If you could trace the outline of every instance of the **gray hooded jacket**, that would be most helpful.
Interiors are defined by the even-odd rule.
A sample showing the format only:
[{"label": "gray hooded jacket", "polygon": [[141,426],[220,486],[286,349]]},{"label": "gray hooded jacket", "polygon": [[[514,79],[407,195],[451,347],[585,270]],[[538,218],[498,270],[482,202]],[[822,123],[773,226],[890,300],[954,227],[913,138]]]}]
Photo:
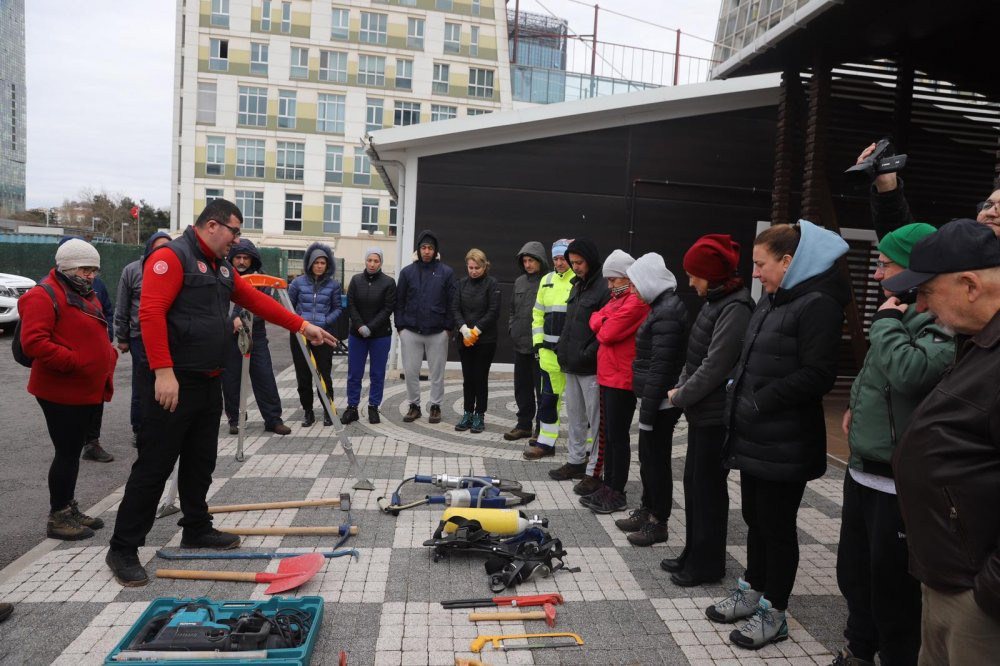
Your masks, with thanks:
[{"label": "gray hooded jacket", "polygon": [[[532,313],[541,279],[549,270],[545,249],[539,241],[527,241],[516,255],[516,262],[522,274],[515,280],[508,319],[508,333],[512,340],[515,352],[522,354],[529,354],[533,353],[532,332]],[[522,258],[529,255],[539,261],[541,266],[539,271],[531,275],[524,272]]]},{"label": "gray hooded jacket", "polygon": [[168,241],[172,238],[168,233],[159,231],[150,235],[146,242],[142,257],[126,265],[122,271],[118,287],[114,317],[115,340],[120,343],[129,342],[131,338],[136,338],[140,336],[140,328],[138,316],[142,281],[143,263],[152,250],[152,246],[156,239],[165,237]]}]

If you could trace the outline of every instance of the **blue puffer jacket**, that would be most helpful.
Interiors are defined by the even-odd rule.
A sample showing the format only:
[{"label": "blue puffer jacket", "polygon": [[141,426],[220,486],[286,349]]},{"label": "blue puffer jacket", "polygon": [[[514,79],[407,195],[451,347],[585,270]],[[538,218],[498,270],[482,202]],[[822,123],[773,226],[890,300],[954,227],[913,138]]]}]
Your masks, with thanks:
[{"label": "blue puffer jacket", "polygon": [[[310,245],[306,250],[303,265],[304,273],[293,280],[288,288],[288,295],[296,313],[311,323],[324,328],[331,333],[334,324],[342,312],[341,299],[341,284],[333,277],[335,264],[332,250],[326,245],[318,242]],[[321,277],[317,278],[312,274],[311,267],[317,258],[323,256],[327,259],[327,269]]]},{"label": "blue puffer jacket", "polygon": [[[397,294],[394,315],[394,322],[397,330],[409,329],[422,335],[427,335],[453,329],[452,313],[456,290],[456,281],[452,269],[437,258],[427,263],[420,260],[418,255],[418,259],[401,270],[397,284]],[[415,246],[419,249],[421,242],[430,241],[435,247],[439,247],[436,236],[430,231],[424,231],[417,235]]]}]

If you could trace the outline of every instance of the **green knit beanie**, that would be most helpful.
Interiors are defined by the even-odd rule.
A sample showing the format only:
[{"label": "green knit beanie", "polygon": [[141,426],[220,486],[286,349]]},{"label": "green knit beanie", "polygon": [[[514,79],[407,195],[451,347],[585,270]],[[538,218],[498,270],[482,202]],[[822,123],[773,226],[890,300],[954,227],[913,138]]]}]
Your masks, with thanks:
[{"label": "green knit beanie", "polygon": [[924,223],[913,223],[899,228],[885,235],[878,245],[878,250],[895,263],[904,268],[909,268],[910,255],[914,245],[923,238],[937,231],[932,225]]}]

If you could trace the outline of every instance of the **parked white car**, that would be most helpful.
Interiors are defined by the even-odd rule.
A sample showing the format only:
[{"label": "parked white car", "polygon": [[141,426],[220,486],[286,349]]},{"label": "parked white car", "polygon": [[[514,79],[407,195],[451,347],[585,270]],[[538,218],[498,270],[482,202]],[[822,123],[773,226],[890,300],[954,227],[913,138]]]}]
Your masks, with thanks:
[{"label": "parked white car", "polygon": [[18,321],[17,299],[36,284],[34,280],[12,274],[0,273],[0,326],[9,325],[9,329],[13,329],[13,325]]}]

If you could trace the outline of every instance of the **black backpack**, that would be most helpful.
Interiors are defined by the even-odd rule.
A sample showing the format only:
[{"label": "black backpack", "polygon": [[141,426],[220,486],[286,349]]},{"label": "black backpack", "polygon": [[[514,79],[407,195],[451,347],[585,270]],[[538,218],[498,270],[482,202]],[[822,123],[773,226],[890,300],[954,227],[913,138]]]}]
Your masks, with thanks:
[{"label": "black backpack", "polygon": [[[12,338],[11,347],[14,360],[21,365],[25,367],[31,367],[33,362],[33,358],[27,355],[22,348],[20,337],[21,329],[21,320],[19,319],[15,327]],[[40,283],[36,286],[42,287],[48,294],[52,302],[55,313],[56,322],[58,321],[59,313],[59,306],[52,288],[49,284]]]}]

